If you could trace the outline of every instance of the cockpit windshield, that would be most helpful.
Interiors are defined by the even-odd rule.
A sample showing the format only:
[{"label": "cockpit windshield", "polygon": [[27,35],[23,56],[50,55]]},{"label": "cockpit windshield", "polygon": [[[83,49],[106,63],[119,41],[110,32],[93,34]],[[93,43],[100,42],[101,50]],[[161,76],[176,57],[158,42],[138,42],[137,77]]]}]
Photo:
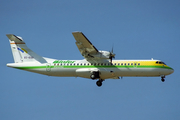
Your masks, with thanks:
[{"label": "cockpit windshield", "polygon": [[157,64],[162,64],[166,65],[164,62],[160,61],[156,61]]}]

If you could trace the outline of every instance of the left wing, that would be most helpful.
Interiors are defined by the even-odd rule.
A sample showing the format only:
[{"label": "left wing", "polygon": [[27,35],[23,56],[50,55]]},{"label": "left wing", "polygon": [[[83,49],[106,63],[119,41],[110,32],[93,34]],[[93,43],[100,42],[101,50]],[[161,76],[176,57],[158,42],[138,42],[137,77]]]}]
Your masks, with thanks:
[{"label": "left wing", "polygon": [[94,46],[86,37],[82,32],[74,32],[72,33],[76,41],[76,44],[79,50],[83,57],[87,60],[107,60],[107,59],[111,61],[112,63],[112,58],[116,57],[115,56],[114,52],[113,54],[113,49],[112,52],[104,51],[98,51]]},{"label": "left wing", "polygon": [[96,54],[99,52],[87,38],[82,32],[74,32],[72,33],[76,41],[76,44],[79,50],[83,57],[87,58],[85,59],[89,58],[93,58],[93,56],[91,55]]}]

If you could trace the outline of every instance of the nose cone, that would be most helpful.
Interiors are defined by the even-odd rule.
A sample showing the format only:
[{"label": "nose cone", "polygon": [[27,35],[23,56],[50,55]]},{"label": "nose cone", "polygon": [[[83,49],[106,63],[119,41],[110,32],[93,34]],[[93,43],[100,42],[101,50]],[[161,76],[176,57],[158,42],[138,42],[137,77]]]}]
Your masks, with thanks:
[{"label": "nose cone", "polygon": [[174,71],[174,69],[172,68],[169,69],[170,74],[172,74]]},{"label": "nose cone", "polygon": [[174,69],[168,66],[167,69],[168,67],[167,72],[168,76],[169,75],[173,73],[174,71]]}]

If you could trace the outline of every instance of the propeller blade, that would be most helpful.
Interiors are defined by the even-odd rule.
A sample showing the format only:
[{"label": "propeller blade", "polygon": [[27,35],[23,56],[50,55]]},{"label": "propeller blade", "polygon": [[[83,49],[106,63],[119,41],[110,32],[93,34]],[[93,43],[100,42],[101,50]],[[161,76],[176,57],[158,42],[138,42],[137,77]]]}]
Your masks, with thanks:
[{"label": "propeller blade", "polygon": [[112,57],[110,57],[110,62],[112,65]]},{"label": "propeller blade", "polygon": [[113,53],[114,45],[113,43],[112,49],[112,53]]},{"label": "propeller blade", "polygon": [[111,52],[109,51],[110,54],[109,55],[110,62],[112,63],[112,59],[115,58],[115,54],[113,52],[113,45],[112,48]]}]

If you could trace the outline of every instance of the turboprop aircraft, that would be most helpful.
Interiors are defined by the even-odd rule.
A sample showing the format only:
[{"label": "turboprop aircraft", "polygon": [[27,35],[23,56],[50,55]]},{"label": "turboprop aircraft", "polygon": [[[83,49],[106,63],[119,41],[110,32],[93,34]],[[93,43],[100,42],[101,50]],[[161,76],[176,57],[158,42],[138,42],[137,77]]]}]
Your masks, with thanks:
[{"label": "turboprop aircraft", "polygon": [[160,60],[153,60],[155,59],[147,60],[111,60],[116,57],[113,51],[101,51],[96,48],[87,38],[82,32],[72,32],[73,35],[76,41],[76,44],[80,52],[85,59],[81,60],[61,60],[42,57],[37,54],[27,47],[24,41],[21,37],[10,34],[6,34],[9,39],[12,52],[14,60],[14,63],[8,63],[7,66],[10,67],[28,71],[46,75],[50,76],[67,77],[79,77],[88,78],[93,80],[97,80],[96,84],[100,87],[105,79],[118,79],[121,77],[157,77],[161,77],[161,81],[164,82],[166,76],[173,73],[175,71]]}]

